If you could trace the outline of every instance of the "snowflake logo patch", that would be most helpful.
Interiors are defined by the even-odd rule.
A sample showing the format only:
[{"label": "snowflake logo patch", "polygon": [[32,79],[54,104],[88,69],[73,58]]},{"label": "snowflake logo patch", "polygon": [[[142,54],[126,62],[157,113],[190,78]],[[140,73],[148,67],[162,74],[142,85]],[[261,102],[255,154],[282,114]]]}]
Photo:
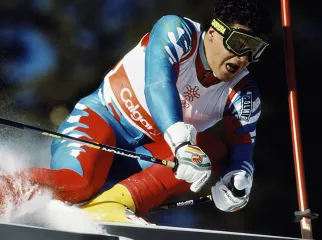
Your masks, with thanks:
[{"label": "snowflake logo patch", "polygon": [[199,89],[199,87],[197,86],[191,87],[193,86],[190,85],[186,86],[187,91],[184,92],[183,95],[185,98],[187,100],[191,102],[192,102],[196,99],[200,98]]}]

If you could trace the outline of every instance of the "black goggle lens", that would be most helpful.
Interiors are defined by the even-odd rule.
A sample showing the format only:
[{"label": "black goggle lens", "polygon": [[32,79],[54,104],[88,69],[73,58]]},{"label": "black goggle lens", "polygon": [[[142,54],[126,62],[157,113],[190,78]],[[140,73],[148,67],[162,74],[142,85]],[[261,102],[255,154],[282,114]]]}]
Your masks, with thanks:
[{"label": "black goggle lens", "polygon": [[249,61],[251,62],[258,61],[260,56],[264,50],[268,45],[268,44],[263,41],[256,38],[250,35],[244,34],[246,33],[238,32],[240,31],[235,29],[226,37],[224,37],[224,44],[227,49],[233,53],[238,56],[248,55],[249,57]]},{"label": "black goggle lens", "polygon": [[258,61],[260,57],[264,50],[269,44],[260,38],[255,36],[251,33],[243,29],[237,29],[231,28],[226,25],[218,19],[214,19],[211,25],[218,33],[224,37],[224,41],[223,42],[226,49],[234,54],[238,56],[243,56],[247,55],[249,59],[249,62],[254,62]]}]

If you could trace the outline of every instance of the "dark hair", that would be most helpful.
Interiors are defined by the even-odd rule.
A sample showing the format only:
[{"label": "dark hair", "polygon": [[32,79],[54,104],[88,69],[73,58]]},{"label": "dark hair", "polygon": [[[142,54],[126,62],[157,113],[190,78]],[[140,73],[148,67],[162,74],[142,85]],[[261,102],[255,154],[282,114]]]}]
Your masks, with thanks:
[{"label": "dark hair", "polygon": [[238,24],[245,25],[252,29],[254,33],[260,36],[264,36],[272,32],[272,23],[269,15],[267,11],[260,5],[259,1],[255,0],[217,0],[213,6],[212,18],[207,20],[207,22],[203,25],[206,31],[209,29],[211,22],[214,18],[218,18],[222,21],[229,26],[234,24]]}]

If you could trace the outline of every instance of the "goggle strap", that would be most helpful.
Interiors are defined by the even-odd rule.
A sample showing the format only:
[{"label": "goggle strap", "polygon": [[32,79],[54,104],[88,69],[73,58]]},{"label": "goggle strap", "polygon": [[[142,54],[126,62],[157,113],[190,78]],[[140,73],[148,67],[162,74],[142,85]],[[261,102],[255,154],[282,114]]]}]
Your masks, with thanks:
[{"label": "goggle strap", "polygon": [[220,35],[225,36],[223,35],[227,34],[227,29],[228,31],[232,30],[228,26],[218,19],[213,19],[211,23],[211,25]]}]

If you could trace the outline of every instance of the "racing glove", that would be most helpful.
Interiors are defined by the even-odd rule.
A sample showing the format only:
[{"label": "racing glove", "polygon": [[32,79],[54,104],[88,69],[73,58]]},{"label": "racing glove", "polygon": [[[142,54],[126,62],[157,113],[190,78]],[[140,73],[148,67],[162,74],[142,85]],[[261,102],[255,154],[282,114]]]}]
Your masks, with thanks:
[{"label": "racing glove", "polygon": [[175,156],[175,161],[177,161],[177,167],[175,170],[175,178],[184,180],[189,183],[192,183],[190,187],[191,191],[198,192],[206,183],[209,179],[211,175],[211,163],[208,157],[199,147],[195,145],[196,141],[196,136],[197,132],[194,126],[183,122],[177,122],[168,128],[165,133],[164,136],[165,139]]},{"label": "racing glove", "polygon": [[228,212],[233,212],[238,210],[244,207],[248,203],[250,192],[252,185],[252,178],[246,171],[242,170],[233,171],[226,174],[221,180],[217,182],[215,186],[213,186],[211,190],[212,194],[212,198],[217,208],[223,211]]}]

